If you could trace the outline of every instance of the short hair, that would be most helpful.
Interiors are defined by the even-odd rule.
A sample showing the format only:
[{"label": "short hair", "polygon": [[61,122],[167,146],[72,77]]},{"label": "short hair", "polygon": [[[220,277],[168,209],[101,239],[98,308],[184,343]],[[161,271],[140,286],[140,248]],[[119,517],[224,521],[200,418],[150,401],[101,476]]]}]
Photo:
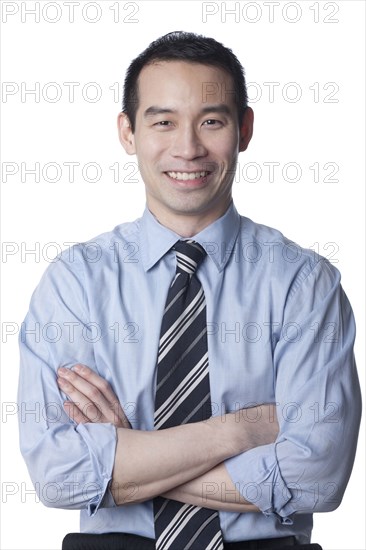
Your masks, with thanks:
[{"label": "short hair", "polygon": [[158,61],[180,61],[204,64],[222,69],[232,77],[234,84],[234,97],[237,107],[239,126],[241,124],[248,101],[244,69],[232,50],[212,38],[185,31],[173,31],[155,40],[137,57],[132,61],[127,70],[124,84],[123,111],[128,117],[133,133],[135,129],[136,114],[139,100],[138,93],[138,78],[142,69],[146,66]]}]

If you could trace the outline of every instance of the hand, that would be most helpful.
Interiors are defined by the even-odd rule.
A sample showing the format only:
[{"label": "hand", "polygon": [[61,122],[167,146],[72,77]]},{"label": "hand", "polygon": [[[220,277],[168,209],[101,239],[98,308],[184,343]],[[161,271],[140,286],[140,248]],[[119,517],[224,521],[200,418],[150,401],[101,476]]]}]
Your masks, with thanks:
[{"label": "hand", "polygon": [[69,417],[78,424],[83,423],[111,423],[120,428],[131,428],[128,420],[121,406],[117,397],[108,382],[88,367],[80,364],[77,364],[70,369],[62,367],[58,369],[58,377],[57,381],[60,388],[71,400],[64,402],[64,408]]}]

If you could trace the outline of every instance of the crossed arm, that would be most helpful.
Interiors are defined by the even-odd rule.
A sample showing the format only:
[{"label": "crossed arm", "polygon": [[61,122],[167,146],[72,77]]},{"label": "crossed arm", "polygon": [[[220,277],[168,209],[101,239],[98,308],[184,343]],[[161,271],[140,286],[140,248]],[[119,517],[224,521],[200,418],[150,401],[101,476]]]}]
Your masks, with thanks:
[{"label": "crossed arm", "polygon": [[[63,368],[58,370],[58,383],[60,388],[71,400],[64,403],[64,408],[71,419],[78,424],[92,422],[106,422],[114,424],[117,430],[117,443],[111,488],[112,495],[117,505],[143,501],[160,495],[190,504],[221,510],[240,512],[251,512],[260,511],[257,507],[244,500],[233,484],[224,464],[225,460],[255,447],[273,442],[278,435],[278,423],[273,405],[263,405],[254,412],[255,422],[248,422],[248,416],[241,411],[211,418],[209,420],[156,431],[132,430],[127,418],[111,386],[102,378],[86,366],[76,365],[72,370]],[[131,482],[139,489],[131,494]]]}]

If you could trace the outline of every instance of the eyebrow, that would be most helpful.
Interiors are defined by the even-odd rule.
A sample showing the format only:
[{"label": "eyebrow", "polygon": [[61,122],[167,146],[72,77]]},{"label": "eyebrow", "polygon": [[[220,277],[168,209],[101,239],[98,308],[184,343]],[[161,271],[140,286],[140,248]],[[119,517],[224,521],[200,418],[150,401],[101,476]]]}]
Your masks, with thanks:
[{"label": "eyebrow", "polygon": [[230,115],[231,113],[230,109],[229,108],[226,104],[218,104],[214,105],[209,105],[203,108],[201,112],[204,114],[213,113],[223,114]]},{"label": "eyebrow", "polygon": [[[174,114],[178,111],[174,109],[155,106],[151,106],[144,111],[144,117],[146,118],[164,114]],[[202,108],[201,111],[202,114],[214,113],[230,115],[231,113],[229,108],[226,104],[217,104],[213,105],[209,105]]]},{"label": "eyebrow", "polygon": [[150,117],[162,114],[169,114],[176,113],[176,110],[167,108],[163,108],[155,106],[151,106],[145,110],[144,113],[144,117]]}]

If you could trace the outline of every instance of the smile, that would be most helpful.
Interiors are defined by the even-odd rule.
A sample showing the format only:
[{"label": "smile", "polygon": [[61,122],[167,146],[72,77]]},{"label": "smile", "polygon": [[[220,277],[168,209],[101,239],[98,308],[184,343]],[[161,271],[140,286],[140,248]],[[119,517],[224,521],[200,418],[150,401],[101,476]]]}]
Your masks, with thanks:
[{"label": "smile", "polygon": [[172,171],[170,172],[166,172],[168,175],[170,177],[177,180],[187,181],[188,180],[193,180],[207,176],[210,172],[206,171],[188,172],[178,172]]}]

